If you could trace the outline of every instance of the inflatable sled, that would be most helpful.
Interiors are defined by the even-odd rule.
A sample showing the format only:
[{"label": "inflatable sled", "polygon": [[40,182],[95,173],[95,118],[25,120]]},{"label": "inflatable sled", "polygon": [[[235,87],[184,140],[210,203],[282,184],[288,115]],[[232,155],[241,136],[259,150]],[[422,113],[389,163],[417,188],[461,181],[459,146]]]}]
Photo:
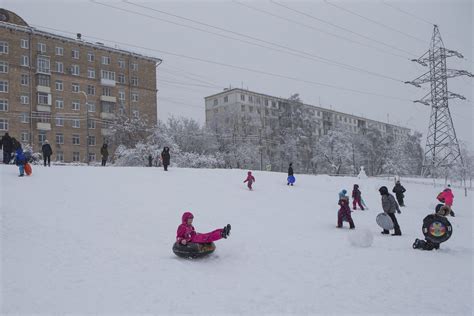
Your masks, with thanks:
[{"label": "inflatable sled", "polygon": [[376,221],[379,226],[385,230],[390,230],[394,229],[394,225],[392,219],[385,213],[381,213],[377,215],[376,220]]},{"label": "inflatable sled", "polygon": [[438,244],[447,241],[451,237],[452,233],[452,226],[446,217],[434,214],[430,214],[424,218],[422,230],[424,235],[426,239],[434,243]]},{"label": "inflatable sled", "polygon": [[294,184],[296,180],[294,176],[288,176],[287,181],[289,184]]},{"label": "inflatable sled", "polygon": [[186,245],[178,244],[176,241],[173,246],[173,251],[178,257],[185,258],[198,258],[206,256],[214,252],[216,248],[215,244],[213,242],[209,243],[200,244],[196,243],[187,243]]},{"label": "inflatable sled", "polygon": [[27,175],[30,176],[32,173],[32,168],[30,164],[28,163],[27,162],[24,166],[24,170]]}]

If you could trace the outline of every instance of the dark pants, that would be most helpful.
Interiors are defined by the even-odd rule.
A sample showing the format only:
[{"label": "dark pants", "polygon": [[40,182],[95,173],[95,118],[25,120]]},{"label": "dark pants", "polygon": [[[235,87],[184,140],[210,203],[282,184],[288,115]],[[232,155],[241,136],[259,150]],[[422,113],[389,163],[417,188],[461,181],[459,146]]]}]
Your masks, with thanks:
[{"label": "dark pants", "polygon": [[107,159],[102,159],[102,163],[101,164],[102,166],[106,166]]},{"label": "dark pants", "polygon": [[355,228],[355,226],[351,216],[345,216],[341,214],[338,213],[338,218],[337,227],[340,228],[343,226],[343,221],[347,221],[349,223],[350,227],[351,228]]},{"label": "dark pants", "polygon": [[3,163],[5,164],[9,164],[11,160],[11,152],[5,151],[4,149],[3,154]]},{"label": "dark pants", "polygon": [[45,154],[44,159],[44,166],[48,165],[49,167],[50,165],[50,157],[52,156],[48,155],[46,156]]},{"label": "dark pants", "polygon": [[396,194],[396,196],[398,203],[400,206],[404,206],[404,196],[402,195]]},{"label": "dark pants", "polygon": [[[394,213],[387,213],[392,220],[394,224],[394,228],[395,234],[400,234],[401,236],[401,231],[398,222]],[[388,234],[389,232],[389,231],[384,229],[383,232],[383,233]]]},{"label": "dark pants", "polygon": [[356,210],[356,205],[360,205],[358,206],[362,209],[360,210],[364,210],[364,208],[362,204],[361,205],[361,201],[360,198],[354,198],[353,201],[353,209]]},{"label": "dark pants", "polygon": [[428,240],[417,240],[416,247],[414,246],[415,249],[419,249],[428,250],[430,251],[434,249],[439,249],[440,244],[439,243],[435,243]]},{"label": "dark pants", "polygon": [[168,168],[168,164],[163,164],[164,168],[164,172],[165,171],[169,170],[166,168]]}]

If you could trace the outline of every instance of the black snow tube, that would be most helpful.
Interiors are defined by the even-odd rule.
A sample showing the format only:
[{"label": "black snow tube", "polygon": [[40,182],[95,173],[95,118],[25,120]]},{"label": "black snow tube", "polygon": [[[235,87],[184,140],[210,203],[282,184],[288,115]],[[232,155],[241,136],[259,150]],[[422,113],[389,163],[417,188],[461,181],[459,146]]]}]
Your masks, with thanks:
[{"label": "black snow tube", "polygon": [[196,243],[187,243],[186,245],[178,244],[176,241],[173,246],[173,251],[178,257],[185,258],[198,258],[206,256],[212,253],[217,248],[213,242],[209,243],[200,244]]},{"label": "black snow tube", "polygon": [[426,239],[434,243],[441,243],[447,241],[451,237],[452,233],[452,226],[446,217],[434,214],[432,214],[425,217],[423,221],[423,225],[422,230],[424,235]]}]

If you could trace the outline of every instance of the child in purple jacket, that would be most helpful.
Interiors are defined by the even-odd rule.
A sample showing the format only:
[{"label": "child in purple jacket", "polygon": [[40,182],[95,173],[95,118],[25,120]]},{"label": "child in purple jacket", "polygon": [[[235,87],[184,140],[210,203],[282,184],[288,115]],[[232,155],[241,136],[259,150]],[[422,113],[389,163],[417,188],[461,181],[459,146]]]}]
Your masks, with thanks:
[{"label": "child in purple jacket", "polygon": [[338,219],[337,228],[342,228],[343,226],[343,221],[345,221],[349,223],[350,227],[350,229],[354,229],[355,227],[354,223],[351,216],[351,210],[349,204],[349,198],[346,196],[342,196],[339,201],[338,203],[340,206],[340,208],[338,212]]},{"label": "child in purple jacket", "polygon": [[247,185],[250,191],[251,189],[252,191],[252,185],[255,181],[255,179],[252,174],[251,171],[248,171],[248,175],[245,181],[243,182],[246,183],[247,181]]}]

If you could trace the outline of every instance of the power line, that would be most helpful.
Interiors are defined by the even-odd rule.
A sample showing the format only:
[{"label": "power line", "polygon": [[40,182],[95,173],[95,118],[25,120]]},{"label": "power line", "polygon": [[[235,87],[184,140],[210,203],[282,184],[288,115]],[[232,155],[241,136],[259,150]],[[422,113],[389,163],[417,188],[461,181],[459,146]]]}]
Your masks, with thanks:
[{"label": "power line", "polygon": [[[216,83],[203,77],[200,75],[192,73],[186,71],[175,67],[171,67],[168,65],[167,64],[164,68],[162,65],[161,70],[165,69],[172,73],[178,73],[182,75],[183,77],[199,81],[203,83],[211,84],[212,85],[218,86],[220,85]],[[171,68],[172,69],[167,69],[167,68]],[[189,75],[184,75],[187,74]]]},{"label": "power line", "polygon": [[385,24],[372,19],[362,15],[358,13],[343,7],[337,5],[327,0],[324,0],[325,3],[338,9],[359,17],[363,19],[373,23],[390,30],[396,32],[405,36],[424,43],[429,43],[429,41],[416,37],[407,33],[394,28]]},{"label": "power line", "polygon": [[380,48],[363,43],[334,33],[329,32],[325,30],[317,28],[313,26],[299,22],[300,21],[293,20],[283,16],[278,15],[262,9],[251,6],[252,5],[245,4],[236,0],[231,1],[242,6],[261,13],[280,19],[311,29],[319,32],[324,33],[337,38],[350,42],[376,50],[381,52],[387,55],[391,55],[403,59],[403,60],[412,59],[405,56],[388,51],[384,50]]},{"label": "power line", "polygon": [[345,31],[350,33],[361,37],[366,39],[396,50],[401,51],[415,57],[417,57],[417,55],[412,53],[408,51],[386,43],[369,37],[336,24],[319,18],[309,14],[305,12],[300,11],[272,0],[270,0],[270,2],[281,7],[299,14],[305,16],[323,23]]},{"label": "power line", "polygon": [[423,18],[417,16],[411,13],[401,9],[386,2],[382,0],[382,4],[383,4],[393,9],[403,13],[410,16],[414,18],[430,25],[431,26],[435,25],[435,23],[433,23]]},{"label": "power line", "polygon": [[155,11],[164,14],[195,23],[200,24],[226,32],[238,35],[239,36],[251,39],[255,41],[261,42],[284,49],[283,50],[232,37],[187,25],[152,16],[138,12],[129,10],[99,2],[95,0],[89,0],[93,3],[118,10],[133,14],[138,15],[184,27],[232,40],[267,49],[269,49],[298,57],[332,65],[348,70],[356,72],[360,72],[401,83],[405,82],[403,80],[392,77],[347,64],[329,59],[324,57],[303,51],[297,50],[287,46],[254,37],[215,26],[176,15],[167,12],[125,1],[124,2],[149,10]]},{"label": "power line", "polygon": [[[136,48],[165,54],[181,58],[220,66],[264,75],[277,78],[285,79],[317,86],[322,86],[334,89],[358,94],[367,95],[384,98],[412,102],[410,99],[408,99],[376,93],[343,87],[319,82],[302,79],[261,70],[257,70],[235,65],[199,58],[157,49],[149,48],[143,46],[126,43],[118,41],[112,41],[102,38],[90,36],[86,36],[89,38],[99,40],[105,42],[109,42]],[[76,34],[75,32],[65,31],[43,26],[35,25],[44,28],[71,34]]]},{"label": "power line", "polygon": [[[165,79],[161,79],[161,81],[168,83],[173,83],[175,84],[189,86],[200,87],[214,89],[217,87],[215,86],[199,84],[187,83],[186,82],[174,81]],[[218,88],[222,88],[218,86],[217,86]]]}]

